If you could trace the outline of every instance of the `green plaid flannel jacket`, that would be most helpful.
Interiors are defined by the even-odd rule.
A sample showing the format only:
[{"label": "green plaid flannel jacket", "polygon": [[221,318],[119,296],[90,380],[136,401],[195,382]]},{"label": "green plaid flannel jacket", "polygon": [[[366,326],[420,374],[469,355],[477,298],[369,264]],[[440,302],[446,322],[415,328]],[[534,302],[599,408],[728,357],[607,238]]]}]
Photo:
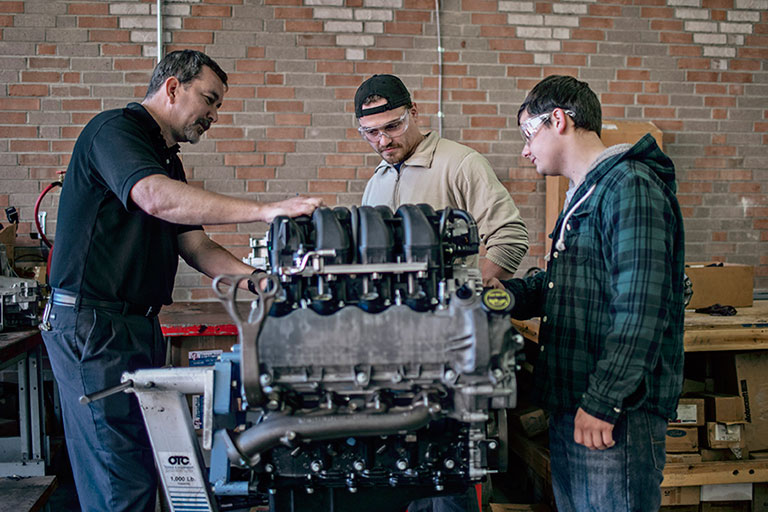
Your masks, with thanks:
[{"label": "green plaid flannel jacket", "polygon": [[659,149],[652,136],[647,135],[628,151],[606,159],[590,172],[570,201],[570,209],[595,185],[590,196],[572,212],[564,231],[564,249],[555,247],[567,209],[561,213],[552,235],[553,245],[546,270],[525,279],[514,279],[504,283],[516,298],[512,317],[523,319],[540,316],[539,351],[534,373],[533,399],[551,412],[574,412],[580,407],[589,414],[614,424],[623,411],[642,408],[667,418],[674,418],[682,384],[684,304],[684,239],[683,220],[675,194],[676,188],[673,162]]}]

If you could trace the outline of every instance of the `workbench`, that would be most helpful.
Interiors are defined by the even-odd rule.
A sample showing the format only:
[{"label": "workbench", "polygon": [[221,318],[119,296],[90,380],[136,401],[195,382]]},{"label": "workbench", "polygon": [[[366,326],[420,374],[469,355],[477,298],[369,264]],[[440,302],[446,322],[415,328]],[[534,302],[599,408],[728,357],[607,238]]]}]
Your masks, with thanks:
[{"label": "workbench", "polygon": [[209,302],[179,302],[163,308],[159,316],[162,332],[168,342],[168,352],[166,363],[173,366],[188,366],[187,356],[190,350],[229,350],[237,341],[238,330],[221,302],[217,301]]},{"label": "workbench", "polygon": [[18,374],[19,414],[20,435],[16,437],[0,437],[0,476],[12,475],[27,476],[41,476],[45,474],[45,461],[43,396],[41,363],[42,355],[42,339],[39,330],[0,332],[0,370],[15,366]]},{"label": "workbench", "polygon": [[[686,311],[684,341],[684,352],[700,352],[768,350],[768,300],[754,301],[753,307],[737,308],[736,316],[716,316]],[[768,459],[749,459],[745,460],[681,463],[668,463],[665,468],[662,487],[694,486],[716,484],[768,482]],[[510,438],[510,450],[514,452],[540,476],[546,481],[550,480],[549,451],[547,447],[521,435]],[[524,321],[512,320],[513,324],[529,343],[538,343],[539,318]]]}]

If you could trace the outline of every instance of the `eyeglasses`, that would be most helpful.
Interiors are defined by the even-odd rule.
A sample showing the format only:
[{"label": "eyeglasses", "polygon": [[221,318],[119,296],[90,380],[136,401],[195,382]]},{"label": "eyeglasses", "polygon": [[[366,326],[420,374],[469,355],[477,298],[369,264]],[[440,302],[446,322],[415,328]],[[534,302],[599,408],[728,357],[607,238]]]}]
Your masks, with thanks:
[{"label": "eyeglasses", "polygon": [[379,126],[371,127],[358,126],[358,130],[363,138],[370,142],[378,142],[383,134],[384,135],[391,139],[400,136],[406,131],[409,125],[409,109],[407,109],[399,118]]},{"label": "eyeglasses", "polygon": [[[543,124],[552,116],[553,112],[545,113],[532,117],[521,123],[519,128],[525,143],[530,143]],[[562,110],[565,114],[573,118],[574,118],[575,114],[572,110]]]}]

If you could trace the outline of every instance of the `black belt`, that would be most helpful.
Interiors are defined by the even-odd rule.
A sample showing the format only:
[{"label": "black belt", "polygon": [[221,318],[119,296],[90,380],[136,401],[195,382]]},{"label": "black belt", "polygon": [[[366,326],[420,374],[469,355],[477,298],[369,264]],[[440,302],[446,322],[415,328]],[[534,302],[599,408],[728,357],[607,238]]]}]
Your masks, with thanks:
[{"label": "black belt", "polygon": [[123,315],[138,315],[151,318],[157,316],[161,309],[162,305],[141,305],[124,302],[105,301],[83,297],[60,289],[55,289],[50,300],[55,305],[67,307],[72,307],[76,309],[85,308],[99,309],[107,311],[119,313]]}]

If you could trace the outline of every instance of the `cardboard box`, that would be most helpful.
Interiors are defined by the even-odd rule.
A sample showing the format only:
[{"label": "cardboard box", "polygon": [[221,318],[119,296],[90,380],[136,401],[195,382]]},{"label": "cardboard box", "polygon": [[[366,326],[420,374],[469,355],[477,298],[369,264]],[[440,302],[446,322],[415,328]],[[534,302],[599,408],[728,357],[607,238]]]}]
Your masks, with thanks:
[{"label": "cardboard box", "polygon": [[702,398],[680,398],[677,409],[677,415],[676,419],[668,421],[670,425],[689,426],[705,426],[705,400]]},{"label": "cardboard box", "polygon": [[634,144],[644,136],[649,133],[653,136],[660,148],[663,149],[663,133],[653,122],[646,121],[603,120],[600,138],[606,146],[610,146],[622,143]]},{"label": "cardboard box", "polygon": [[671,426],[667,428],[666,443],[666,451],[671,453],[684,452],[698,452],[698,428],[694,427],[681,427]]},{"label": "cardboard box", "polygon": [[535,406],[529,406],[522,409],[517,409],[510,411],[509,419],[511,427],[529,437],[533,437],[548,430],[548,419],[544,410]]},{"label": "cardboard box", "polygon": [[662,492],[661,505],[695,505],[700,503],[700,486],[686,486],[682,487],[661,487]]},{"label": "cardboard box", "polygon": [[706,415],[706,422],[717,422],[726,424],[741,423],[746,423],[746,416],[744,403],[741,397],[735,394],[713,393],[703,393],[699,395],[703,397],[706,403],[705,407]]},{"label": "cardboard box", "polygon": [[706,446],[715,449],[733,449],[744,448],[746,445],[743,429],[743,424],[728,424],[713,422],[707,422],[706,435]]},{"label": "cardboard box", "polygon": [[756,351],[732,354],[728,356],[718,356],[718,364],[713,368],[716,372],[715,381],[719,391],[741,395],[744,408],[746,423],[744,427],[746,446],[750,451],[755,452],[768,449],[768,351]]},{"label": "cardboard box", "polygon": [[752,498],[752,483],[735,483],[731,484],[713,484],[701,486],[701,502],[715,502],[738,501],[744,501],[751,502]]},{"label": "cardboard box", "polygon": [[705,308],[715,304],[728,305],[736,307],[749,307],[753,306],[754,270],[752,266],[725,263],[720,266],[707,266],[714,263],[686,263],[685,272],[692,282],[693,294],[688,309]]},{"label": "cardboard box", "polygon": [[745,449],[734,450],[730,449],[712,449],[702,448],[700,451],[701,462],[725,461],[744,460],[749,459],[749,452]]}]

